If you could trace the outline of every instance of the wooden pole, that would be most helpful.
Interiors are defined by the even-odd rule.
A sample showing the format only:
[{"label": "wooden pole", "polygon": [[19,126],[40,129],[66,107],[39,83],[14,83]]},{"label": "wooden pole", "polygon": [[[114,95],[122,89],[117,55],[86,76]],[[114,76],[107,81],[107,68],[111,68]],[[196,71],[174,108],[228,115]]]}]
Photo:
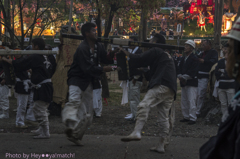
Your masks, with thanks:
[{"label": "wooden pole", "polygon": [[11,49],[7,50],[3,49],[1,50],[0,51],[0,56],[11,55],[31,55],[33,54],[46,55],[58,54],[58,51],[44,50],[9,50]]},{"label": "wooden pole", "polygon": [[71,0],[70,9],[69,18],[69,22],[68,33],[71,33],[71,29],[72,19],[72,12],[73,4],[73,0]]}]

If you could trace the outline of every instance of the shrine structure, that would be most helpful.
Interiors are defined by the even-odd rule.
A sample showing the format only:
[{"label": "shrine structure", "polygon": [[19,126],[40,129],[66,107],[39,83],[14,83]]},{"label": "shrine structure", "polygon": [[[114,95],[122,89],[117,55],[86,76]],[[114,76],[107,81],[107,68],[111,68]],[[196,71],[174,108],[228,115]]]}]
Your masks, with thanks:
[{"label": "shrine structure", "polygon": [[214,15],[215,11],[215,5],[214,0],[192,0],[191,3],[184,6],[184,12],[188,12],[186,11],[188,10],[190,14],[194,15],[199,14],[199,11],[201,11],[203,15],[208,16],[210,11],[211,15]]}]

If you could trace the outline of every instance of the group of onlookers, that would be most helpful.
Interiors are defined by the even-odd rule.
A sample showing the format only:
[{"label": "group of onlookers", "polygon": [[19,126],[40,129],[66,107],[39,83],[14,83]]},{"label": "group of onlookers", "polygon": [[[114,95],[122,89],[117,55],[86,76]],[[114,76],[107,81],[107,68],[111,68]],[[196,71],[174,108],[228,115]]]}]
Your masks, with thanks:
[{"label": "group of onlookers", "polygon": [[[229,51],[229,44],[224,45],[222,51],[224,55],[224,59],[223,57],[220,61],[218,57],[218,52],[212,48],[212,44],[210,40],[204,40],[202,44],[202,50],[203,50],[200,54],[196,55],[194,54],[195,44],[193,40],[188,40],[185,44],[185,51],[184,49],[185,56],[181,57],[180,62],[174,62],[179,65],[177,67],[177,75],[180,82],[181,88],[182,86],[181,103],[182,113],[184,118],[179,122],[188,122],[188,124],[195,124],[198,116],[200,116],[201,110],[204,104],[207,93],[207,90],[211,73],[210,70],[214,69],[214,74],[216,78],[213,94],[214,96],[219,98],[221,105],[222,115],[226,112],[228,106],[235,93],[236,88],[237,90],[237,85],[235,80],[229,77],[225,69],[226,65],[226,61],[228,57]],[[212,68],[216,65],[216,69]]]}]

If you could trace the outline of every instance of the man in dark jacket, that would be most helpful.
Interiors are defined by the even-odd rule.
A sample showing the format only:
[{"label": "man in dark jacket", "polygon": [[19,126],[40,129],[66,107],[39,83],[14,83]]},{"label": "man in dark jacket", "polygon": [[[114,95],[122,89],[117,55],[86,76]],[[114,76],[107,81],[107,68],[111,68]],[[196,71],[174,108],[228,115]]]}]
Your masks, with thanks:
[{"label": "man in dark jacket", "polygon": [[69,99],[64,108],[62,112],[62,119],[65,124],[67,128],[65,132],[69,140],[73,142],[78,145],[80,145],[80,141],[82,138],[88,126],[91,124],[93,116],[93,89],[97,89],[101,88],[100,81],[100,75],[104,72],[108,72],[113,70],[111,66],[107,66],[101,67],[99,63],[112,64],[113,62],[113,54],[108,56],[102,44],[97,42],[96,29],[95,30],[96,25],[92,23],[87,23],[82,26],[81,31],[85,39],[79,46],[76,51],[74,55],[73,62],[68,72],[68,80],[67,80],[69,87]]},{"label": "man in dark jacket", "polygon": [[[25,125],[25,116],[28,99],[28,97],[30,93],[31,90],[29,89],[30,87],[30,85],[29,85],[31,82],[29,77],[28,74],[27,70],[23,71],[19,71],[15,70],[14,71],[16,77],[15,92],[16,94],[17,92],[17,106],[16,123],[16,127],[19,128],[26,128],[29,126]],[[22,55],[15,55],[16,60],[23,58]]]},{"label": "man in dark jacket", "polygon": [[218,61],[218,64],[215,69],[215,74],[218,84],[217,82],[218,88],[218,96],[221,103],[221,107],[222,113],[223,115],[227,110],[228,106],[230,105],[231,101],[235,94],[236,81],[232,78],[229,77],[226,70],[226,62],[228,57],[229,49],[229,44],[226,44],[223,49],[223,52],[225,56],[226,57]]},{"label": "man in dark jacket", "polygon": [[[140,91],[142,84],[143,77],[142,76],[142,72],[137,69],[138,68],[134,66],[135,64],[130,58],[129,60],[129,71],[130,75],[129,84],[129,92],[128,90],[129,101],[131,112],[131,114],[129,114],[124,118],[127,119],[132,119],[134,120],[136,116],[137,108],[138,105],[140,101]],[[135,54],[137,55],[142,53],[142,50],[138,47],[136,47],[132,46],[134,47],[129,47],[129,49],[128,51],[133,54]],[[133,37],[129,38],[133,41],[138,41],[137,38]]]},{"label": "man in dark jacket", "polygon": [[208,83],[209,79],[209,72],[214,64],[217,63],[218,59],[218,53],[216,50],[212,49],[212,45],[210,40],[204,40],[202,46],[204,52],[200,55],[199,62],[200,62],[199,66],[198,75],[198,91],[197,106],[197,110],[196,114],[199,115],[204,102],[207,90]]},{"label": "man in dark jacket", "polygon": [[[49,70],[51,66],[51,64],[48,59],[47,59],[42,55],[36,54],[35,54],[28,56],[13,61],[10,59],[6,59],[4,56],[2,59],[7,62],[13,65],[15,71],[25,71],[31,69],[32,69],[32,71],[31,80],[34,93],[34,107],[33,109],[35,117],[39,124],[39,129],[36,130],[36,135],[38,136],[34,136],[34,139],[46,139],[50,138],[49,127],[49,123],[47,111],[49,104],[52,100],[53,94],[53,88],[51,80],[51,74]],[[33,50],[44,50],[45,48],[45,43],[43,39],[41,38],[37,38],[32,40],[32,46]]]},{"label": "man in dark jacket", "polygon": [[[200,159],[239,159],[240,157],[240,101],[240,90],[235,95],[227,109],[226,113],[224,113],[219,129],[216,135],[210,138],[200,149]],[[238,18],[233,26],[231,32],[225,37],[229,38],[229,51],[228,58],[226,64],[226,69],[229,77],[235,78],[238,83],[240,82],[240,60],[239,62],[240,54],[239,48],[240,44],[240,18]]]},{"label": "man in dark jacket", "polygon": [[[143,127],[147,120],[149,112],[151,107],[157,106],[158,112],[158,119],[160,127],[160,139],[159,144],[155,147],[151,148],[151,150],[161,153],[165,152],[164,146],[168,143],[169,127],[169,110],[171,109],[177,89],[176,78],[176,72],[174,62],[170,54],[166,53],[161,49],[155,47],[143,53],[138,55],[129,53],[124,50],[121,50],[135,63],[136,67],[146,67],[150,66],[150,81],[148,87],[149,89],[144,98],[139,104],[137,113],[136,118],[136,122],[134,130],[129,136],[122,138],[122,141],[136,141],[141,140],[141,131]],[[150,43],[158,43],[165,44],[165,38],[159,34],[155,34],[153,39],[151,39]]]},{"label": "man in dark jacket", "polygon": [[197,77],[198,69],[198,59],[193,53],[194,48],[195,50],[195,43],[193,40],[189,40],[185,42],[185,49],[184,51],[186,55],[182,58],[178,67],[178,77],[180,81],[180,84],[182,88],[181,97],[181,105],[182,113],[184,117],[185,118],[179,121],[181,122],[188,122],[189,125],[195,124],[197,119],[196,112],[196,107],[197,91],[198,81]]}]

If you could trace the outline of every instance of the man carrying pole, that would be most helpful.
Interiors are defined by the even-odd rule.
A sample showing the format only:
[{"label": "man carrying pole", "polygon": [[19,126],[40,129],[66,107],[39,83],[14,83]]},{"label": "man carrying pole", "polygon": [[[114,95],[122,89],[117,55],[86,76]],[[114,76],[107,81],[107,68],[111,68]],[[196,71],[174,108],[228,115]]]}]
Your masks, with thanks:
[{"label": "man carrying pole", "polygon": [[[147,120],[149,112],[151,107],[157,106],[158,112],[158,119],[160,127],[159,131],[160,133],[160,137],[159,144],[155,147],[151,148],[150,150],[162,153],[166,152],[164,146],[168,144],[169,130],[170,125],[169,122],[169,112],[172,106],[174,100],[174,96],[176,95],[177,86],[176,79],[176,72],[174,62],[170,54],[166,53],[161,49],[155,47],[139,55],[131,54],[125,50],[121,49],[135,64],[137,68],[143,67],[150,66],[150,74],[151,78],[149,84],[149,89],[144,98],[138,105],[138,110],[136,116],[136,122],[134,130],[130,135],[120,139],[125,142],[132,141],[137,141],[141,140],[141,131],[143,127]],[[155,34],[153,38],[150,41],[150,43],[156,43],[165,44],[165,38],[159,34]]]},{"label": "man carrying pole", "polygon": [[97,42],[96,29],[96,25],[92,23],[87,23],[82,26],[81,31],[83,35],[85,40],[80,44],[74,55],[73,62],[68,73],[69,97],[69,99],[64,108],[62,112],[62,119],[67,128],[66,128],[65,132],[69,140],[77,145],[81,145],[80,141],[82,138],[88,126],[91,124],[93,116],[93,89],[102,88],[99,82],[100,76],[103,72],[109,72],[113,70],[111,66],[107,66],[101,67],[99,63],[112,64],[113,62],[113,54],[107,55],[103,45]]},{"label": "man carrying pole", "polygon": [[[13,65],[15,71],[25,71],[31,69],[32,69],[32,71],[31,80],[34,93],[34,107],[33,109],[35,117],[39,124],[39,128],[35,131],[35,134],[34,139],[46,139],[50,138],[49,128],[49,124],[47,110],[49,104],[52,100],[53,90],[50,71],[47,69],[51,68],[51,64],[48,59],[43,56],[44,55],[36,54],[32,54],[34,55],[27,56],[23,58],[15,60],[8,59],[4,57],[2,59],[3,61],[8,62],[8,63]],[[45,43],[43,39],[41,38],[37,38],[32,40],[32,46],[33,50],[42,50],[42,52],[45,48]]]}]

